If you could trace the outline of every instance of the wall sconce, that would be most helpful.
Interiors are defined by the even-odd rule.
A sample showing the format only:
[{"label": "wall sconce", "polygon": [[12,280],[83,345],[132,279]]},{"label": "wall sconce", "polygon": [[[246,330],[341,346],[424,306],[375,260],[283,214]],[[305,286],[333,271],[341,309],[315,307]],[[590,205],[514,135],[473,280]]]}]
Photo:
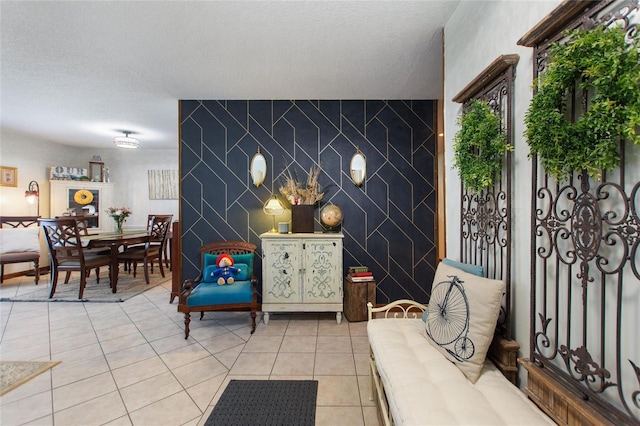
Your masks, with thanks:
[{"label": "wall sconce", "polygon": [[365,179],[366,175],[366,159],[363,153],[361,153],[358,147],[356,152],[353,156],[350,163],[350,170],[351,178],[353,182],[356,186],[361,186]]},{"label": "wall sconce", "polygon": [[267,168],[266,160],[264,156],[260,153],[260,149],[258,146],[258,151],[253,157],[250,164],[250,172],[254,185],[258,188],[264,181],[266,176]]},{"label": "wall sconce", "polygon": [[282,215],[284,212],[284,208],[279,200],[276,195],[273,195],[265,204],[263,208],[264,213],[273,217],[273,227],[270,232],[274,233],[277,232],[276,227],[275,216]]},{"label": "wall sconce", "polygon": [[31,204],[37,203],[37,216],[40,216],[39,207],[39,184],[35,181],[31,181],[28,186],[28,190],[24,192],[28,203]]}]

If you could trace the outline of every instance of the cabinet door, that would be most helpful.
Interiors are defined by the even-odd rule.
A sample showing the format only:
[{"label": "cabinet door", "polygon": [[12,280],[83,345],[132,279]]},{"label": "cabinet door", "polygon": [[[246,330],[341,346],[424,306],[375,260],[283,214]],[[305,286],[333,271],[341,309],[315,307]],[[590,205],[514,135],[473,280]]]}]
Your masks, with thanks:
[{"label": "cabinet door", "polygon": [[303,299],[305,303],[342,303],[342,241],[333,239],[332,240],[309,240],[305,241],[304,255],[304,270]]},{"label": "cabinet door", "polygon": [[263,239],[263,303],[300,303],[302,299],[300,288],[301,282],[300,278],[301,268],[301,244],[299,240],[275,240]]}]

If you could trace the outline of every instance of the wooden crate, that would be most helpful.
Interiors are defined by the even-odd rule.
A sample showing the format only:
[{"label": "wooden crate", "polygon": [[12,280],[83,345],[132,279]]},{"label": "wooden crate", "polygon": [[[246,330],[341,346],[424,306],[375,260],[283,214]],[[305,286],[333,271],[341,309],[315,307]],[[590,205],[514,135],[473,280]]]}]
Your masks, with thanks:
[{"label": "wooden crate", "polygon": [[368,316],[367,313],[367,302],[371,302],[375,307],[376,303],[376,283],[374,279],[362,282],[354,282],[347,276],[344,281],[344,314],[347,320],[351,322],[366,321]]}]

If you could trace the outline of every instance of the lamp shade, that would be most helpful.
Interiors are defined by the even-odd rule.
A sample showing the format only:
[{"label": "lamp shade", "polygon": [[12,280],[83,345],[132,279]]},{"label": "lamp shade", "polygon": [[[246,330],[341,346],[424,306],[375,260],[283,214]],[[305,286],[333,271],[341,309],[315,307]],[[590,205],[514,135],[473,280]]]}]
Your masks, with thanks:
[{"label": "lamp shade", "polygon": [[283,214],[285,210],[278,198],[274,194],[265,204],[263,208],[264,213],[273,217],[273,227],[270,232],[276,232],[275,221],[275,216]]},{"label": "lamp shade", "polygon": [[139,147],[139,143],[138,139],[129,136],[130,132],[124,132],[124,136],[119,136],[114,138],[113,142],[115,146],[123,148],[127,148],[134,149]]},{"label": "lamp shade", "polygon": [[274,195],[265,204],[263,208],[264,213],[268,215],[274,215],[272,216],[280,215],[284,213],[284,208],[278,198]]}]

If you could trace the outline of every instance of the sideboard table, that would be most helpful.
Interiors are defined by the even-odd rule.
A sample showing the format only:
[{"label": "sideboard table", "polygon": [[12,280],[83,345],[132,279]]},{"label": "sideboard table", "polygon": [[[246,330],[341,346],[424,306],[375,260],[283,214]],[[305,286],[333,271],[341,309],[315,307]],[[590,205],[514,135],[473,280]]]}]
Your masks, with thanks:
[{"label": "sideboard table", "polygon": [[262,241],[262,307],[264,322],[268,324],[270,313],[287,312],[336,312],[336,323],[341,324],[343,307],[343,233],[265,233],[260,236]]}]

